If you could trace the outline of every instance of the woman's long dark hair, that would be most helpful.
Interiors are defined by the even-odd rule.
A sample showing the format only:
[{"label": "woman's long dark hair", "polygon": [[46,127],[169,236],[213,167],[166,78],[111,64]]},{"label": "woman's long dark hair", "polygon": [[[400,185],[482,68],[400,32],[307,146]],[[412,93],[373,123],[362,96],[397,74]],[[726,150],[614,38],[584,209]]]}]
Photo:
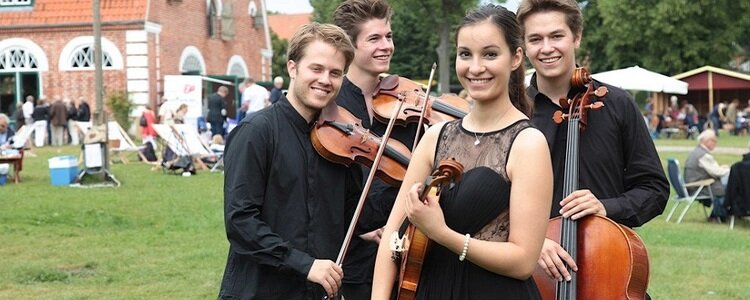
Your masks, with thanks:
[{"label": "woman's long dark hair", "polygon": [[[490,4],[486,4],[468,12],[459,25],[456,31],[456,38],[459,31],[464,27],[489,20],[503,33],[506,42],[512,54],[515,50],[522,47],[523,40],[521,27],[517,20],[514,13],[499,5]],[[524,83],[525,77],[525,73],[523,63],[512,72],[509,81],[508,89],[511,102],[515,107],[527,116],[531,117],[533,110],[533,106],[530,100],[526,96]]]}]

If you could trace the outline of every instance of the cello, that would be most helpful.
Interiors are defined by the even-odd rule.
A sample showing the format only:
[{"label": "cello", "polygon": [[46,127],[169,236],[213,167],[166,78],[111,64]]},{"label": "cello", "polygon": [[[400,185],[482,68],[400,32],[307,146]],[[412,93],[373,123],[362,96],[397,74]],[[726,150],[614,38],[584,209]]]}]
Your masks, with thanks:
[{"label": "cello", "polygon": [[[648,255],[644,243],[632,229],[617,223],[608,218],[597,215],[589,215],[578,220],[574,220],[560,216],[550,220],[546,237],[559,243],[575,260],[578,267],[577,273],[567,266],[572,278],[570,281],[557,281],[549,278],[541,267],[537,267],[533,275],[543,300],[558,299],[644,299],[648,283],[649,271]],[[568,195],[578,189],[578,144],[580,132],[585,130],[589,110],[600,110],[605,104],[601,101],[591,102],[593,95],[601,100],[607,93],[606,87],[602,86],[596,89],[586,68],[577,68],[571,80],[571,85],[576,88],[586,87],[585,91],[579,93],[569,100],[561,99],[560,103],[563,109],[568,109],[568,114],[556,110],[553,119],[558,125],[567,119],[568,125],[566,155],[563,189],[563,195]]]},{"label": "cello", "polygon": [[[396,259],[400,259],[400,267],[398,283],[398,300],[409,300],[415,298],[424,259],[425,256],[431,244],[431,240],[413,224],[409,223],[402,238],[398,239],[398,232],[394,232],[395,239],[392,236],[392,249]],[[463,165],[454,160],[441,160],[438,167],[431,175],[427,177],[424,184],[419,198],[423,200],[429,195],[435,196],[439,196],[440,191],[444,184],[451,184],[460,181],[463,171]]]}]

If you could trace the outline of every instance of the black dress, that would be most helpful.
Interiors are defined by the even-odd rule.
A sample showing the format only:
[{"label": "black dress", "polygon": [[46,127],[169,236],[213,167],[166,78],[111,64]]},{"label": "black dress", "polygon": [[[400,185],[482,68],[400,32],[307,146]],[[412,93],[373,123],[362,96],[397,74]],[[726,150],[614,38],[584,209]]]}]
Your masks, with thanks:
[{"label": "black dress", "polygon": [[[521,120],[497,131],[478,134],[464,130],[460,119],[445,125],[440,133],[435,158],[436,167],[441,160],[454,158],[464,166],[464,173],[461,180],[451,187],[445,187],[441,192],[440,203],[448,226],[459,233],[470,233],[472,238],[493,241],[507,241],[509,233],[509,210],[510,184],[505,168],[511,146],[518,133],[531,126],[528,120]],[[434,242],[426,256],[417,292],[417,299],[540,299],[537,288],[532,279],[518,280],[488,271],[466,260],[460,262],[457,254]]]}]

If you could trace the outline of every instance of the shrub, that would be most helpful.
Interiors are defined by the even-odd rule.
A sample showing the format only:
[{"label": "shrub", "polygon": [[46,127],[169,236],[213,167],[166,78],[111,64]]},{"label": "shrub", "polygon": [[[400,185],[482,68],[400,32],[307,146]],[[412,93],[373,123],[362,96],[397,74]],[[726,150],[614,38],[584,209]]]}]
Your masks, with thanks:
[{"label": "shrub", "polygon": [[130,120],[129,116],[132,106],[132,104],[129,99],[126,93],[120,90],[109,93],[107,100],[107,106],[113,115],[116,121],[120,124],[122,128],[130,128]]}]

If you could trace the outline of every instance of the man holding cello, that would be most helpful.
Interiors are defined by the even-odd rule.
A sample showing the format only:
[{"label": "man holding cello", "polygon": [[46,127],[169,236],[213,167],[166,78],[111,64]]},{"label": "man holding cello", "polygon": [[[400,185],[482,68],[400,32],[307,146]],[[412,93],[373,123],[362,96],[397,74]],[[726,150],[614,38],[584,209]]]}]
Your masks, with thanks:
[{"label": "man holding cello", "polygon": [[[608,92],[605,99],[596,98],[592,101],[603,101],[603,109],[588,112],[588,123],[578,142],[579,154],[578,189],[568,195],[563,195],[563,176],[566,159],[567,131],[579,129],[553,123],[553,113],[561,109],[558,99],[569,99],[579,91],[571,86],[571,78],[576,68],[575,51],[580,45],[582,36],[582,13],[575,0],[525,0],[519,5],[517,17],[523,28],[526,54],[536,71],[527,90],[527,95],[534,101],[535,111],[532,120],[535,126],[543,132],[550,148],[555,178],[551,217],[561,216],[577,221],[589,215],[603,216],[627,227],[639,227],[664,211],[669,193],[669,186],[663,172],[659,158],[637,106],[627,92],[607,84]],[[566,267],[566,263],[575,273],[579,271],[575,259],[555,241],[546,238],[538,264],[548,276],[558,281],[571,280],[572,275]],[[604,86],[600,82],[592,81],[595,87]]]},{"label": "man holding cello", "polygon": [[289,43],[287,69],[291,79],[289,93],[276,103],[243,120],[230,134],[226,148],[224,194],[226,232],[230,245],[227,263],[219,295],[219,299],[320,299],[324,296],[332,297],[338,293],[344,273],[334,261],[345,235],[347,222],[359,192],[358,181],[349,168],[327,161],[314,150],[310,136],[311,128],[323,108],[333,101],[340,89],[344,75],[354,56],[353,46],[343,30],[335,25],[313,23],[304,26],[297,31]]},{"label": "man holding cello", "polygon": [[[387,125],[375,119],[373,113],[373,95],[380,82],[379,74],[388,72],[394,49],[391,27],[392,9],[385,0],[347,0],[340,4],[334,12],[333,23],[346,31],[355,48],[354,60],[344,78],[341,91],[336,100],[337,104],[361,120],[363,127],[378,135],[383,136]],[[368,194],[368,198],[362,211],[343,266],[346,275],[343,280],[342,294],[347,299],[369,299],[376,251],[382,234],[382,228],[385,224],[398,192],[398,187],[392,187],[376,178]],[[417,126],[415,122],[404,126],[394,126],[390,137],[409,147],[414,143]],[[365,178],[369,172],[367,168],[357,165],[353,167],[360,170]]]}]

